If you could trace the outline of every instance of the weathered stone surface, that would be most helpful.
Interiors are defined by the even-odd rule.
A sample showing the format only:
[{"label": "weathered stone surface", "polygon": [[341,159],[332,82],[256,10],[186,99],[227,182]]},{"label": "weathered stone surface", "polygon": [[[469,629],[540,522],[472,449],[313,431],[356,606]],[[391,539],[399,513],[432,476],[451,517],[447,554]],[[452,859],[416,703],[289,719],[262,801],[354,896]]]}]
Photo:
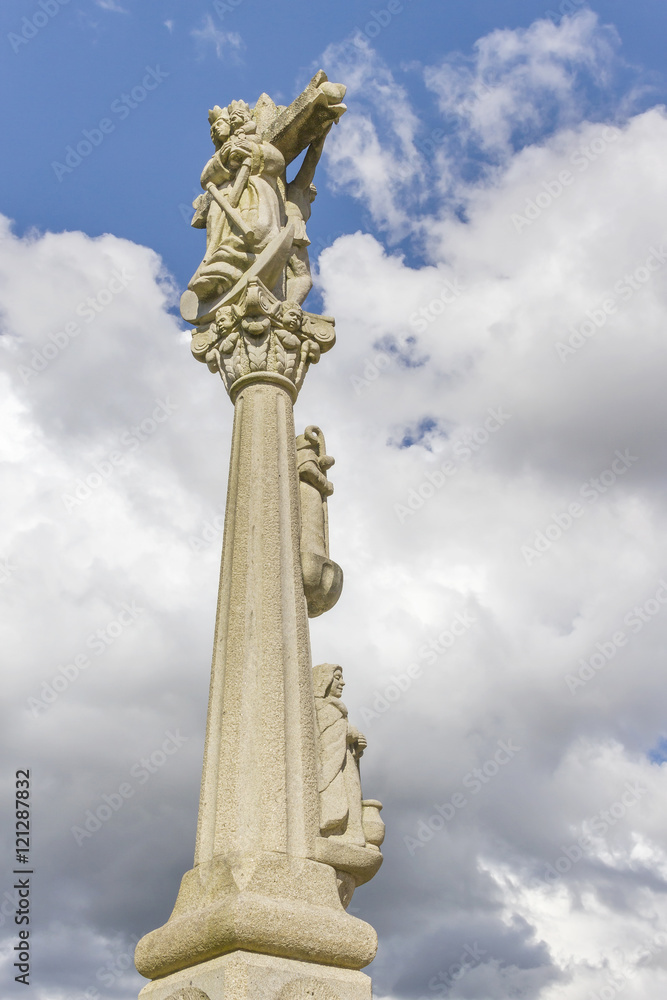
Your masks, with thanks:
[{"label": "weathered stone surface", "polygon": [[[333,320],[303,312],[301,307],[312,286],[306,226],[316,192],[313,180],[328,131],[346,110],[342,100],[346,87],[329,82],[321,70],[289,108],[278,108],[265,93],[252,110],[244,101],[232,101],[225,109],[217,106],[208,113],[215,152],[202,171],[201,184],[205,192],[194,201],[193,227],[207,229],[206,253],[181,300],[181,315],[194,326],[193,355],[221,374],[227,388],[245,369],[277,371],[286,374],[299,389],[309,363],[319,360],[320,351],[333,345]],[[306,148],[306,154],[294,179],[287,181],[286,166]]]},{"label": "weathered stone surface", "polygon": [[308,86],[290,106],[284,109],[263,129],[263,138],[277,147],[282,153],[287,164],[297,157],[300,152],[338,121],[347,108],[342,102],[346,91],[345,86],[329,82],[325,73],[321,69],[312,79]]},{"label": "weathered stone surface", "polygon": [[191,343],[191,350],[196,359],[206,363],[210,371],[219,373],[230,395],[238,380],[255,372],[265,372],[283,376],[290,381],[298,393],[311,363],[317,363],[322,352],[328,351],[335,343],[334,323],[332,318],[304,312],[298,303],[278,300],[257,277],[244,280],[243,289],[226,297],[215,311],[214,318],[208,325],[198,326]]},{"label": "weathered stone surface", "polygon": [[268,379],[243,387],[236,398],[227,505],[196,854],[197,864],[222,854],[272,850],[308,857],[308,845],[318,830],[317,772],[308,625],[301,577],[298,486],[292,402],[287,390]]},{"label": "weathered stone surface", "polygon": [[211,960],[148,984],[140,993],[140,1000],[372,1000],[371,979],[362,972],[310,963],[240,951]]},{"label": "weathered stone surface", "polygon": [[314,666],[314,693],[319,735],[319,766],[320,836],[313,856],[333,866],[340,874],[344,872],[351,876],[354,884],[345,879],[340,897],[347,906],[355,887],[369,880],[379,869],[382,859],[379,848],[384,838],[384,824],[380,816],[382,805],[378,800],[362,800],[359,761],[367,746],[366,737],[349,723],[347,709],[340,699],[344,685],[342,669],[339,665],[326,663]]},{"label": "weathered stone surface", "polygon": [[328,469],[334,464],[334,459],[326,454],[324,437],[320,428],[310,425],[297,439],[297,462],[300,484],[301,530],[301,560],[304,587],[309,617],[316,617],[331,609],[339,599],[343,584],[343,570],[329,557],[329,541],[327,499],[333,492],[333,486],[327,478]]},{"label": "weathered stone surface", "polygon": [[[168,922],[142,939],[137,947],[135,961],[138,971],[148,978],[158,978],[218,956],[240,949],[358,970],[371,962],[377,949],[377,938],[371,926],[346,913],[341,902],[334,870],[326,864],[303,859],[288,858],[274,851],[228,859],[222,858],[197,866],[184,876],[174,910]],[[242,873],[241,887],[235,879]]]},{"label": "weathered stone surface", "polygon": [[[370,1000],[370,980],[359,971],[373,959],[378,942],[373,928],[345,911],[356,887],[371,878],[380,867],[383,827],[378,801],[361,799],[358,764],[366,740],[347,723],[339,667],[332,667],[315,700],[307,618],[330,609],[341,594],[342,569],[329,558],[327,499],[332,490],[326,473],[331,464],[320,429],[312,426],[296,440],[292,407],[308,370],[335,342],[333,318],[305,312],[301,304],[310,287],[306,224],[314,194],[312,179],[327,131],[343,112],[344,89],[319,74],[290,108],[278,108],[263,94],[252,112],[242,100],[208,113],[216,152],[204,169],[193,225],[207,228],[207,253],[182,300],[182,316],[194,325],[192,354],[220,376],[235,407],[224,535],[194,867],[184,875],[170,920],[141,939],[136,950],[136,969],[152,981],[141,993],[148,1000]],[[308,150],[297,176],[287,184],[284,165],[307,144]]]},{"label": "weathered stone surface", "polygon": [[257,381],[244,385],[236,400],[226,519],[194,870],[185,874],[176,905],[168,923],[145,937],[136,948],[136,965],[142,974],[154,978],[238,948],[356,968],[369,964],[376,951],[376,935],[368,925],[344,912],[338,891],[335,868],[315,857],[320,829],[317,740],[307,617],[300,556],[300,516],[296,449],[291,398],[286,388],[260,372]]}]

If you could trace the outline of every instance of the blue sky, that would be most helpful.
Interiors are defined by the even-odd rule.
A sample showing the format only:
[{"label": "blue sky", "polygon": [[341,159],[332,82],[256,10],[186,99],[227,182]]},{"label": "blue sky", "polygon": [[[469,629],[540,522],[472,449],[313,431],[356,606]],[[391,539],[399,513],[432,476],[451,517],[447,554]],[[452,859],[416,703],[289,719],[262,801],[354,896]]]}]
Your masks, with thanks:
[{"label": "blue sky", "polygon": [[[144,985],[131,966],[132,942],[167,919],[182,875],[192,864],[232,410],[221,384],[191,357],[177,299],[203,256],[205,235],[186,219],[211,147],[206,111],[237,98],[291,102],[320,66],[348,87],[347,112],[326,141],[309,232],[315,284],[308,306],[336,317],[337,345],[309,374],[296,405],[297,428],[320,424],[332,455],[331,548],[347,582],[337,607],[310,624],[314,660],[343,663],[350,719],[367,735],[363,793],[385,802],[385,865],[351,905],[377,928],[381,947],[369,970],[381,1000],[602,1000],[610,996],[655,1000],[667,981],[667,789],[664,651],[667,641],[666,386],[667,136],[664,2],[426,2],[334,4],[248,0],[226,4],[148,0],[43,0],[44,5],[6,0],[0,13],[3,156],[0,219],[0,640],[5,662],[0,732],[2,798],[9,802],[16,767],[33,768],[36,854],[33,1000],[126,1000]],[[0,830],[0,972],[3,998],[25,995],[14,981],[10,817]],[[135,793],[88,839],[75,831],[127,779]],[[184,736],[176,751],[144,783],[136,763],[159,751],[167,732]],[[463,952],[472,957],[462,975],[452,973]],[[81,163],[65,158],[83,140]]]},{"label": "blue sky", "polygon": [[[294,0],[278,4],[264,0],[245,0],[232,8],[199,2],[83,3],[70,0],[43,26],[33,30],[22,22],[40,11],[40,6],[7,0],[1,12],[5,54],[0,69],[3,92],[13,95],[3,108],[2,130],[9,156],[3,162],[4,209],[22,233],[31,226],[49,230],[80,229],[93,236],[109,232],[155,248],[182,284],[197,264],[198,244],[182,221],[179,205],[191,203],[210,144],[206,124],[206,109],[235,93],[251,101],[263,90],[288,102],[306,83],[320,54],[332,43],[340,42],[376,23],[372,10],[387,24],[376,34],[371,26],[366,33],[379,55],[390,64],[417,107],[423,141],[441,124],[433,98],[424,88],[419,69],[454,51],[469,59],[476,40],[493,29],[525,27],[547,11],[568,11],[567,0],[549,6],[532,2],[424,2],[409,0],[388,21],[385,7],[350,1],[336,11]],[[662,37],[667,26],[667,12],[659,0],[632,5],[620,1],[595,4],[601,20],[615,25],[623,41],[622,58],[655,88],[645,99],[654,104],[664,93]],[[372,219],[342,190],[321,198],[312,225],[316,239],[330,232],[372,227]],[[74,172],[58,177],[52,163],[64,161],[67,147],[78,143],[106,117],[115,128]],[[142,102],[114,112],[111,105],[140,85],[148,67],[159,67],[166,76]],[[617,90],[633,70],[617,67]]]}]

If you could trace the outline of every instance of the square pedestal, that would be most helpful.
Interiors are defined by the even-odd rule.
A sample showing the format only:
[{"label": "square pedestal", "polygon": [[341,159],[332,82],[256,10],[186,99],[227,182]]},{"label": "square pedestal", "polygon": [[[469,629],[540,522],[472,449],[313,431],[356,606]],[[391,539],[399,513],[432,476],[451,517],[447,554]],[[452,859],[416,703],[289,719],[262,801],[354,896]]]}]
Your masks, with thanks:
[{"label": "square pedestal", "polygon": [[150,982],[142,989],[138,1000],[372,1000],[371,978],[360,971],[346,969],[243,951],[236,951]]}]

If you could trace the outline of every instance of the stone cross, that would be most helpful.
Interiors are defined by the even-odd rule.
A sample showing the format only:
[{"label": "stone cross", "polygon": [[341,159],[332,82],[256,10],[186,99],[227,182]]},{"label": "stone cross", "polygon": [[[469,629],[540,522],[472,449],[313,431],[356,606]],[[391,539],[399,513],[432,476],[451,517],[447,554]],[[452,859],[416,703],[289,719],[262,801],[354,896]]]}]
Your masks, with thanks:
[{"label": "stone cross", "polygon": [[[370,979],[360,971],[375,955],[378,940],[371,926],[345,911],[354,890],[379,870],[384,829],[377,800],[362,800],[358,765],[366,739],[350,724],[342,701],[342,668],[335,664],[311,665],[308,619],[331,609],[342,591],[343,571],[329,556],[327,499],[333,491],[323,433],[312,425],[296,438],[292,408],[310,366],[335,344],[334,320],[302,309],[311,284],[306,225],[316,192],[312,181],[327,133],[345,111],[344,89],[320,71],[290,107],[279,107],[264,93],[252,109],[241,100],[208,112],[215,152],[204,168],[192,225],[206,230],[206,253],[181,300],[182,317],[193,326],[192,354],[222,379],[235,411],[194,868],[184,875],[170,920],[141,939],[136,950],[136,967],[150,982],[140,993],[144,1000],[371,1000]],[[287,182],[286,168],[305,149],[304,161],[293,180]]]}]

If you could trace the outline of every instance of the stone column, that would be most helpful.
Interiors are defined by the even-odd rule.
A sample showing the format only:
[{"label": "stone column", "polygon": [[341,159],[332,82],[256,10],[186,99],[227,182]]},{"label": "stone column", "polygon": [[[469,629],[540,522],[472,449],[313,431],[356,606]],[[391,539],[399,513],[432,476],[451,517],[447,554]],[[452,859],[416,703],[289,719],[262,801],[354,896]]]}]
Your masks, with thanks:
[{"label": "stone column", "polygon": [[341,902],[336,868],[315,858],[320,856],[317,742],[307,611],[300,559],[299,487],[293,418],[294,384],[277,373],[259,372],[239,378],[230,389],[235,413],[195,863],[183,878],[177,902],[168,923],[142,938],[136,950],[136,968],[154,981],[142,990],[144,1000],[188,999],[177,990],[198,987],[209,1000],[227,1000],[232,979],[245,982],[237,996],[266,1000],[303,977],[318,980],[326,998],[339,996],[332,982],[357,1000],[369,1000],[370,980],[358,971],[375,957],[376,935],[371,926],[346,913]]},{"label": "stone column", "polygon": [[227,505],[195,864],[204,863],[221,854],[267,850],[306,858],[318,829],[317,767],[313,721],[309,633],[300,562],[298,481],[292,402],[293,385],[258,375],[236,393]]},{"label": "stone column", "polygon": [[[376,954],[375,930],[345,911],[355,888],[370,879],[380,867],[383,826],[376,800],[361,801],[358,762],[367,741],[350,725],[341,699],[342,667],[321,679],[316,712],[307,618],[330,610],[342,591],[342,569],[329,558],[324,504],[330,492],[323,436],[312,425],[300,439],[307,453],[297,462],[292,406],[308,371],[335,342],[334,319],[308,312],[301,307],[311,284],[306,226],[316,192],[312,182],[325,138],[344,112],[345,86],[330,82],[320,70],[290,107],[279,107],[264,93],[252,110],[243,100],[208,111],[214,150],[202,173],[203,192],[194,203],[193,227],[206,229],[206,253],[181,300],[181,317],[193,325],[192,355],[220,377],[235,407],[235,413],[202,783],[194,867],[184,875],[170,920],[141,939],[134,954],[138,971],[152,980],[141,992],[142,1000],[371,1000],[370,979],[360,971]],[[286,169],[306,149],[295,177],[288,181]],[[323,823],[324,797],[330,805]]]}]

